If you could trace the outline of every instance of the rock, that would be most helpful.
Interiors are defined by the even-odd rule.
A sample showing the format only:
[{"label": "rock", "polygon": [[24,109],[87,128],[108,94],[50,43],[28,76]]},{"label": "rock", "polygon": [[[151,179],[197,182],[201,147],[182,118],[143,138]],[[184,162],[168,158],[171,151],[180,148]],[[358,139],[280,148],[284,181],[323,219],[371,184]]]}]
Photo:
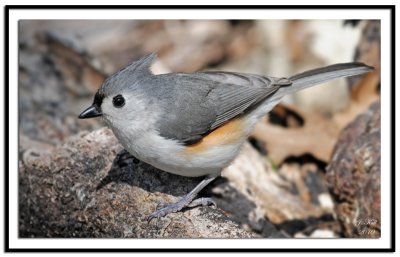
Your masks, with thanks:
[{"label": "rock", "polygon": [[381,146],[380,141],[380,102],[378,101],[371,105],[368,111],[358,117],[342,131],[336,144],[331,162],[327,168],[326,176],[328,185],[335,200],[335,210],[343,230],[343,234],[347,237],[375,238],[380,237],[380,211],[381,207],[380,198],[381,197],[380,190],[381,181],[380,176],[380,164],[381,160],[380,155]]},{"label": "rock", "polygon": [[65,144],[54,148],[51,153],[38,151],[21,161],[19,172],[19,236],[23,238],[30,237],[88,237],[111,238],[125,237],[140,238],[249,238],[258,236],[241,228],[238,224],[225,216],[220,209],[213,207],[199,207],[168,215],[160,219],[147,220],[148,215],[155,210],[158,203],[173,201],[175,197],[188,193],[202,178],[188,178],[172,175],[158,170],[131,157],[129,165],[119,166],[113,160],[121,148],[110,130],[105,128],[90,133],[82,133],[67,140]]}]

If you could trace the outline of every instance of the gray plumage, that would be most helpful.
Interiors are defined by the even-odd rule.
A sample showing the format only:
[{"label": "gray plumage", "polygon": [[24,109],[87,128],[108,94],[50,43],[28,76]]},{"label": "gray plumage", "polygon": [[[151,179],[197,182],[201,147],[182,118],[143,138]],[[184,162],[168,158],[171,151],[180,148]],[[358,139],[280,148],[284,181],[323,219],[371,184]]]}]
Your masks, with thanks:
[{"label": "gray plumage", "polygon": [[152,99],[153,103],[163,110],[165,110],[165,114],[159,118],[156,124],[156,128],[163,137],[176,140],[186,145],[194,143],[210,132],[232,119],[249,111],[264,101],[280,99],[284,96],[308,87],[337,78],[357,75],[370,71],[371,67],[358,63],[351,63],[337,64],[305,72],[287,78],[279,78],[249,74],[225,72],[172,73],[159,75],[153,75],[149,68],[157,55],[150,54],[114,74],[104,82],[100,91],[112,96],[115,92],[134,91],[143,94]]},{"label": "gray plumage", "polygon": [[[107,79],[96,94],[92,105],[78,116],[83,119],[101,116],[126,150],[137,158],[160,169],[174,174],[193,177],[208,176],[193,189],[175,203],[162,207],[151,214],[148,218],[162,217],[169,213],[178,211],[187,206],[207,205],[214,202],[209,198],[195,199],[196,195],[228,166],[239,153],[241,147],[261,116],[269,112],[284,96],[305,88],[337,78],[357,75],[370,71],[371,67],[358,63],[338,64],[301,73],[288,78],[278,78],[250,74],[221,72],[176,73],[153,75],[149,69],[156,56],[150,54],[122,69]],[[244,118],[237,124],[210,140],[206,140],[198,147],[184,147],[197,142],[209,133],[237,117]]]}]

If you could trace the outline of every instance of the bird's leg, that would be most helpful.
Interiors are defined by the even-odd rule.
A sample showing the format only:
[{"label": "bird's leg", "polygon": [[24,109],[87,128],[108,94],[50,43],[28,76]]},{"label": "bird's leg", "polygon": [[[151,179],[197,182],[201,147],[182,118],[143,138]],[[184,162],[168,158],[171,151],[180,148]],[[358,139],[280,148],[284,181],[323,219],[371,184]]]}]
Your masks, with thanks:
[{"label": "bird's leg", "polygon": [[185,207],[195,207],[199,205],[207,205],[212,204],[216,205],[214,201],[210,198],[201,198],[194,200],[194,199],[200,191],[212,181],[217,177],[215,176],[208,176],[203,180],[191,191],[186,195],[184,196],[178,201],[172,204],[163,205],[162,207],[158,209],[154,212],[148,217],[148,221],[149,221],[154,218],[157,218],[162,217],[170,213],[178,212],[179,211]]}]

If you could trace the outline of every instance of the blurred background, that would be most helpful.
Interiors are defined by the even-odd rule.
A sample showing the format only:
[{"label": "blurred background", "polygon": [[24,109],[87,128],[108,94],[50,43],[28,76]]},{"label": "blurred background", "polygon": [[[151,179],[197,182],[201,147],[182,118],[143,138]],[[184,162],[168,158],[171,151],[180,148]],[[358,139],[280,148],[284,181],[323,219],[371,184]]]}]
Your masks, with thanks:
[{"label": "blurred background", "polygon": [[[380,237],[380,113],[379,102],[380,80],[380,21],[336,20],[104,20],[20,20],[19,25],[19,143],[20,165],[24,166],[38,156],[49,155],[71,137],[85,131],[92,131],[105,126],[100,119],[78,120],[77,115],[92,103],[94,94],[106,77],[149,52],[156,52],[159,56],[152,69],[155,74],[171,72],[193,72],[201,70],[234,71],[279,77],[289,76],[310,69],[341,62],[359,61],[375,67],[375,71],[363,77],[338,80],[288,96],[257,127],[249,141],[250,153],[258,155],[265,168],[260,174],[279,191],[279,197],[273,198],[270,189],[260,189],[265,195],[259,197],[243,192],[256,207],[241,214],[233,203],[239,199],[229,189],[240,188],[240,179],[229,173],[211,186],[208,193],[214,195],[220,208],[244,228],[263,237],[272,236],[266,227],[273,227],[284,237]],[[29,210],[24,209],[20,220],[23,236],[33,236],[29,229]],[[251,184],[257,188],[257,183],[265,183],[256,176]],[[30,196],[20,194],[20,199],[24,204]],[[360,138],[369,145],[365,146],[359,143]],[[360,159],[355,158],[366,151],[365,156]],[[27,183],[20,183],[20,187],[29,187]]]}]

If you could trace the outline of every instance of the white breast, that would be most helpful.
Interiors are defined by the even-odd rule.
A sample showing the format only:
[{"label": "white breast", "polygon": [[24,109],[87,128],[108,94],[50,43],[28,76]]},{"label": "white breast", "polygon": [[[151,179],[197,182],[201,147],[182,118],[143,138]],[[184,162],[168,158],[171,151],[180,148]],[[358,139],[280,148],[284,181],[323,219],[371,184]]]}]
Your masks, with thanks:
[{"label": "white breast", "polygon": [[125,149],[137,158],[155,167],[170,173],[190,177],[214,174],[219,174],[237,155],[244,140],[237,141],[233,143],[213,147],[201,152],[189,153],[185,151],[187,148],[176,141],[159,136],[157,132],[153,130],[147,131],[141,131],[140,136],[136,130],[135,135],[130,134],[129,131],[123,130],[113,127],[113,132]]}]

